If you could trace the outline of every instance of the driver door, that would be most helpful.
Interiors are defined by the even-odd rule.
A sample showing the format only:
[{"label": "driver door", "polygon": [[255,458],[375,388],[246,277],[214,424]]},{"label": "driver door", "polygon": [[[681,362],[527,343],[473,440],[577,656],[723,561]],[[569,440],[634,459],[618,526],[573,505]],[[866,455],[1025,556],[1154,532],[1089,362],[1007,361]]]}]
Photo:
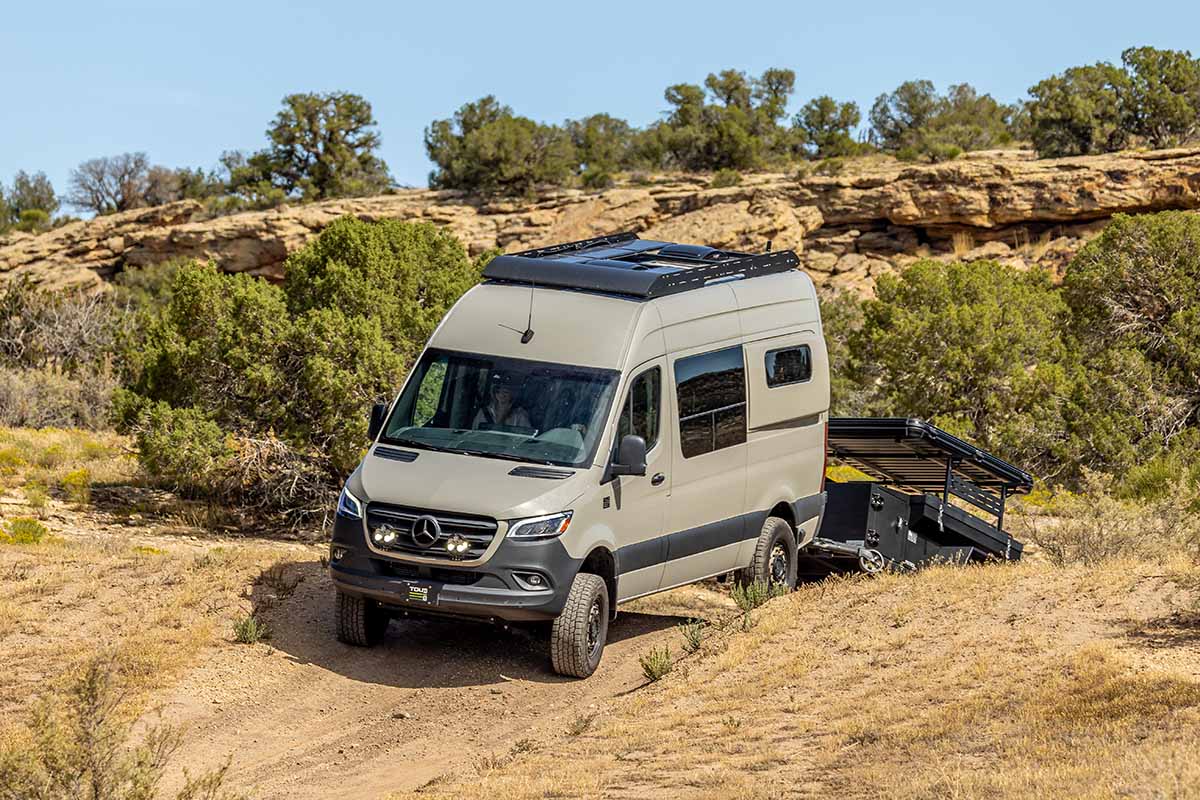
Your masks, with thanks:
[{"label": "driver door", "polygon": [[612,506],[606,513],[616,537],[618,571],[618,599],[622,601],[656,591],[661,584],[666,557],[666,539],[663,531],[671,485],[669,474],[672,444],[672,427],[663,419],[664,404],[663,400],[666,365],[665,359],[659,358],[645,363],[638,368],[628,386],[617,422],[611,458],[624,435],[641,435],[647,443],[646,475],[640,476],[618,476],[611,482]]}]

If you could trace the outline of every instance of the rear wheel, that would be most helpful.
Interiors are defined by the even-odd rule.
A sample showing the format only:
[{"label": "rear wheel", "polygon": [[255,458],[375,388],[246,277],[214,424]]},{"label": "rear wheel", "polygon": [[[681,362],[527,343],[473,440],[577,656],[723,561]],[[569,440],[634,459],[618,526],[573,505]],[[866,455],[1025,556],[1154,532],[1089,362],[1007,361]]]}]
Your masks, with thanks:
[{"label": "rear wheel", "polygon": [[607,637],[609,618],[609,599],[606,584],[600,576],[587,573],[579,573],[575,577],[562,612],[551,627],[551,653],[553,668],[559,674],[582,678],[590,676],[599,665]]},{"label": "rear wheel", "polygon": [[768,517],[764,523],[756,546],[753,560],[750,565],[739,572],[737,578],[740,583],[746,584],[760,582],[775,586],[785,586],[790,590],[795,588],[797,580],[797,548],[795,536],[790,525],[783,519],[776,517]]},{"label": "rear wheel", "polygon": [[375,601],[359,596],[349,595],[338,590],[336,597],[336,615],[337,637],[339,641],[356,646],[371,647],[381,642],[389,622],[389,616]]}]

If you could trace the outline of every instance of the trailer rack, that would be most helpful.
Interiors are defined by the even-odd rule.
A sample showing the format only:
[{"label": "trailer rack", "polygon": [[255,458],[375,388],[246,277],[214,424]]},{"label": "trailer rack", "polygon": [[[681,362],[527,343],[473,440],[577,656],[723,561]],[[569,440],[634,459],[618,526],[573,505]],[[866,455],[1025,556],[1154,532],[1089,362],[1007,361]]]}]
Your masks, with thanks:
[{"label": "trailer rack", "polygon": [[680,293],[724,281],[745,279],[797,269],[799,261],[794,252],[785,250],[755,254],[708,247],[639,239],[635,233],[626,232],[495,257],[484,269],[483,276],[488,281],[525,284],[606,293],[633,299],[644,300]]},{"label": "trailer rack", "polygon": [[[908,418],[833,418],[829,419],[827,455],[872,477],[872,481],[828,482],[826,511],[819,534],[806,551],[805,575],[812,577],[855,568],[873,572],[888,568],[912,569],[935,561],[965,562],[992,559],[1017,560],[1024,546],[1003,529],[1006,501],[1011,495],[1029,492],[1033,484],[1030,474],[925,421]],[[976,515],[952,503],[955,497],[983,513]]]}]

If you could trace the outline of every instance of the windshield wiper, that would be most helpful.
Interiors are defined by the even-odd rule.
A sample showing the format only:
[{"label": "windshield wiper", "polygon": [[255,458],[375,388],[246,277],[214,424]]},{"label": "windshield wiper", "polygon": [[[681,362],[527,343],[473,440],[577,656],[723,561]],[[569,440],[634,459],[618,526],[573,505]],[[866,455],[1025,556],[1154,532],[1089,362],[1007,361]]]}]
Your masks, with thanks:
[{"label": "windshield wiper", "polygon": [[513,454],[497,452],[492,452],[470,451],[470,454],[525,463],[531,463],[552,466],[562,466],[553,461],[524,457]]},{"label": "windshield wiper", "polygon": [[449,447],[404,439],[388,440],[397,445],[406,446],[440,452],[471,456],[476,456],[552,466],[561,466],[561,464],[552,461],[522,457],[514,454]]},{"label": "windshield wiper", "polygon": [[406,439],[392,439],[388,441],[397,445],[433,451],[467,455],[474,454],[470,451],[448,447]]}]

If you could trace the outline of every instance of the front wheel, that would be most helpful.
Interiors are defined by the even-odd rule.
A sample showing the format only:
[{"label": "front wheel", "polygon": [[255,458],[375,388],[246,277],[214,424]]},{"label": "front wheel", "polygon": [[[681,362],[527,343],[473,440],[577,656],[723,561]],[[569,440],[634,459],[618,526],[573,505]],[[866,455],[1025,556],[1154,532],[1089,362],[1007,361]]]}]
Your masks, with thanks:
[{"label": "front wheel", "polygon": [[606,584],[599,575],[580,573],[575,576],[562,612],[554,621],[551,632],[551,656],[554,670],[561,675],[584,678],[593,674],[600,662],[606,641],[609,619],[609,599]]},{"label": "front wheel", "polygon": [[390,619],[387,613],[373,600],[359,596],[349,595],[338,590],[336,597],[336,632],[339,641],[356,646],[371,647],[382,641]]},{"label": "front wheel", "polygon": [[794,589],[797,582],[797,548],[796,539],[791,527],[786,520],[776,517],[768,517],[764,523],[756,545],[753,561],[737,575],[738,581],[744,584],[759,582],[772,586],[786,586],[788,590]]}]

